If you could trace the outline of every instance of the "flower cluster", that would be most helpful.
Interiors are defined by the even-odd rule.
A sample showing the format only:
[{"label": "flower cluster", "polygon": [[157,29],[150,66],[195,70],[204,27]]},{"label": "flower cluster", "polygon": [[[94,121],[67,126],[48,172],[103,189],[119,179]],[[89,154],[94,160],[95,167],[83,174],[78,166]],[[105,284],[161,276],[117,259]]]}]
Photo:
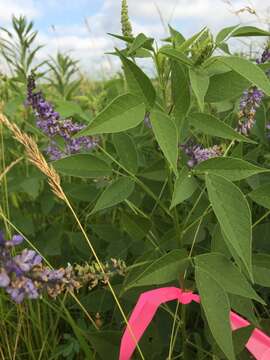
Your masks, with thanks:
[{"label": "flower cluster", "polygon": [[[260,106],[264,97],[264,93],[255,86],[253,86],[246,90],[243,94],[240,100],[240,110],[238,114],[239,119],[237,129],[238,132],[245,135],[248,135],[250,131],[253,127],[255,123],[255,118],[257,110]],[[270,44],[268,44],[263,53],[260,59],[256,59],[258,64],[262,64],[270,61]]]},{"label": "flower cluster", "polygon": [[102,264],[105,273],[104,274],[99,265],[95,262],[89,264],[72,266],[70,265],[65,268],[55,269],[51,269],[43,263],[41,256],[37,254],[34,250],[24,249],[17,255],[13,255],[15,247],[23,242],[23,238],[19,235],[14,235],[10,241],[5,240],[1,231],[0,234],[0,288],[3,288],[13,301],[20,303],[25,299],[37,299],[47,293],[50,297],[55,298],[60,294],[66,291],[73,291],[85,286],[92,289],[98,285],[106,285],[111,278],[117,274],[123,276],[126,274],[126,264],[121,260],[111,259],[111,263]]},{"label": "flower cluster", "polygon": [[[47,148],[47,152],[51,160],[56,160],[64,156],[80,152],[82,150],[87,150],[95,148],[98,143],[98,139],[94,137],[84,136],[75,139],[72,137],[86,126],[72,121],[71,119],[61,119],[59,113],[55,111],[53,105],[48,102],[40,91],[36,91],[35,77],[32,75],[28,77],[27,92],[27,97],[26,104],[34,110],[37,120],[36,124],[51,140],[50,146]],[[57,143],[52,139],[57,136],[60,136],[64,141],[65,145],[63,150],[58,147]]]},{"label": "flower cluster", "polygon": [[122,260],[111,259],[111,261],[106,263],[102,264],[104,272],[102,272],[100,266],[95,262],[87,263],[82,266],[80,265],[76,265],[75,268],[76,273],[82,284],[90,289],[92,289],[99,285],[106,285],[111,278],[116,275],[125,276],[127,271],[126,265],[124,261]]},{"label": "flower cluster", "polygon": [[220,146],[216,145],[212,147],[206,148],[204,148],[200,145],[196,145],[186,144],[181,146],[187,156],[190,158],[187,163],[189,167],[193,167],[198,164],[202,162],[211,158],[217,157],[222,155],[222,151]]},{"label": "flower cluster", "polygon": [[78,289],[81,285],[74,276],[73,270],[71,266],[61,269],[55,270],[50,268],[43,264],[41,256],[37,254],[34,250],[25,249],[17,255],[12,255],[15,246],[19,245],[23,242],[23,238],[19,235],[14,235],[10,241],[6,241],[2,233],[0,233],[0,287],[4,288],[5,290],[15,302],[20,303],[25,299],[36,299],[42,296],[43,292],[47,292],[50,296],[54,298],[63,291]]},{"label": "flower cluster", "polygon": [[260,90],[257,87],[253,86],[244,92],[240,101],[239,122],[237,131],[245,135],[247,135],[253,127],[255,123],[255,117],[257,109],[259,108],[263,99],[264,95],[264,93]]}]

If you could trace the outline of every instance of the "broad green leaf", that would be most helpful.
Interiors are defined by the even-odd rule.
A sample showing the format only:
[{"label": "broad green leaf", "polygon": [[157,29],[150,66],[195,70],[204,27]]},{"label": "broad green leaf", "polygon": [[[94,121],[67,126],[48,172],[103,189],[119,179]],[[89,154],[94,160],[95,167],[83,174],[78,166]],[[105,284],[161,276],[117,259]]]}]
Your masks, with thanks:
[{"label": "broad green leaf", "polygon": [[127,83],[130,93],[131,93],[141,98],[149,111],[152,108],[155,102],[156,94],[155,90],[151,81],[147,76],[135,63],[128,59],[120,52],[117,52],[122,62]]},{"label": "broad green leaf", "polygon": [[175,124],[169,116],[164,113],[158,111],[154,111],[156,112],[151,113],[151,122],[154,134],[159,145],[165,157],[171,166],[177,177],[178,174],[177,170],[178,152],[178,135],[177,130]]},{"label": "broad green leaf", "polygon": [[221,43],[217,45],[217,47],[227,54],[230,55],[231,55],[230,49],[228,44],[226,43]]},{"label": "broad green leaf", "polygon": [[232,26],[224,28],[225,29],[220,30],[216,37],[216,43],[219,44],[226,39],[230,37],[234,30],[238,28],[239,25],[234,25],[236,26]]},{"label": "broad green leaf", "polygon": [[201,299],[201,303],[211,332],[216,342],[229,360],[235,360],[230,321],[230,302],[227,294],[215,279],[213,274],[206,271],[196,265],[195,272],[195,279]]},{"label": "broad green leaf", "polygon": [[233,310],[244,317],[248,320],[253,324],[257,326],[259,326],[258,320],[257,319],[255,315],[255,308],[252,300],[249,299],[241,296],[237,295],[230,294],[229,296],[231,305],[231,309]]},{"label": "broad green leaf", "polygon": [[[130,44],[134,42],[135,38],[134,37],[124,36],[116,34],[109,33],[107,34],[118,39],[125,41],[125,42]],[[148,50],[152,50],[152,46],[153,40],[152,38],[148,38],[148,42],[147,40],[142,46],[144,48]]]},{"label": "broad green leaf", "polygon": [[233,331],[233,341],[235,353],[237,355],[241,353],[245,348],[245,346],[250,338],[254,330],[254,326],[253,325],[249,325],[247,326],[242,328],[236,329],[238,330]]},{"label": "broad green leaf", "polygon": [[138,170],[138,156],[135,145],[133,139],[127,134],[123,133],[113,134],[113,142],[117,152],[119,159],[120,157],[120,162],[126,169],[130,171],[134,174],[136,174]]},{"label": "broad green leaf", "polygon": [[193,64],[193,63],[184,53],[179,50],[169,46],[165,46],[161,48],[159,52],[174,60],[178,61],[183,64],[185,65],[192,66]]},{"label": "broad green leaf", "polygon": [[93,178],[106,176],[110,176],[112,172],[111,168],[107,163],[93,155],[89,154],[78,154],[76,155],[72,155],[53,162],[54,168],[62,174],[76,177],[89,178]]},{"label": "broad green leaf", "polygon": [[183,35],[178,31],[174,29],[174,28],[169,25],[169,28],[171,36],[170,41],[176,46],[178,46],[184,43],[185,39]]},{"label": "broad green leaf", "polygon": [[79,114],[84,114],[82,109],[79,104],[76,103],[71,101],[57,101],[56,106],[56,111],[58,111],[59,112],[61,117],[68,117],[72,116],[76,114],[81,115]]},{"label": "broad green leaf", "polygon": [[99,193],[99,189],[94,185],[88,184],[76,184],[76,186],[72,183],[62,184],[65,193],[74,200],[86,202],[90,203],[94,201]]},{"label": "broad green leaf", "polygon": [[143,121],[145,113],[145,107],[141,99],[133,95],[129,94],[121,95],[111,102],[91,123],[91,124],[77,134],[75,137],[108,133],[115,133],[124,131],[135,127]]},{"label": "broad green leaf", "polygon": [[242,296],[248,298],[253,299],[263,304],[264,302],[257,294],[250,284],[235,265],[230,261],[224,255],[217,253],[209,253],[201,255],[195,257],[195,264],[199,267],[212,274],[215,279],[224,290],[229,293]]},{"label": "broad green leaf", "polygon": [[176,249],[164,255],[150,264],[150,265],[143,269],[139,274],[136,271],[137,277],[133,278],[131,282],[126,285],[126,290],[133,287],[152,285],[158,285],[174,281],[178,279],[180,272],[184,272],[187,266],[189,261],[186,251],[182,249]]},{"label": "broad green leaf", "polygon": [[253,263],[254,279],[255,283],[261,286],[266,287],[270,287],[270,255],[266,254],[262,254],[261,253],[257,254],[253,254]]},{"label": "broad green leaf", "polygon": [[171,209],[185,200],[192,196],[193,192],[194,193],[198,186],[197,182],[194,178],[190,173],[187,167],[183,167],[180,173],[179,172],[179,176],[176,180],[170,209]]},{"label": "broad green leaf", "polygon": [[203,132],[204,134],[218,137],[232,140],[236,140],[246,142],[254,143],[255,142],[237,132],[227,124],[215,117],[215,116],[203,113],[193,113],[189,115],[189,123],[199,130]]},{"label": "broad green leaf", "polygon": [[208,29],[205,25],[205,27],[197,33],[192,36],[183,42],[178,48],[180,51],[185,52],[187,50],[204,35],[205,32],[209,30]]},{"label": "broad green leaf", "polygon": [[248,60],[237,56],[232,56],[230,57],[218,57],[215,59],[219,62],[223,63],[233,70],[237,72],[259,88],[266,93],[266,95],[270,96],[270,82],[263,70],[262,71],[259,67]]},{"label": "broad green leaf", "polygon": [[208,90],[205,97],[205,101],[213,103],[228,100],[234,99],[240,97],[244,90],[248,88],[251,82],[249,81],[234,71],[229,71],[224,73],[214,75],[210,77],[210,81]]},{"label": "broad green leaf", "polygon": [[207,92],[209,85],[209,77],[205,72],[197,70],[194,70],[190,67],[189,72],[191,84],[192,89],[197,99],[200,110],[203,111],[204,109],[204,104],[205,96]]},{"label": "broad green leaf", "polygon": [[251,256],[252,250],[251,212],[247,201],[244,195],[237,186],[223,177],[212,174],[206,175],[206,183],[209,199],[220,226],[226,237],[229,245],[241,260],[243,263],[251,279],[253,279],[252,272]]},{"label": "broad green leaf", "polygon": [[253,201],[262,206],[268,209],[270,209],[270,184],[268,183],[257,188],[248,194],[248,195]]},{"label": "broad green leaf", "polygon": [[129,55],[135,53],[138,49],[142,47],[147,43],[150,45],[152,44],[154,40],[147,37],[142,33],[141,33],[137,35],[129,49],[128,53]]},{"label": "broad green leaf", "polygon": [[92,213],[114,206],[122,202],[128,198],[132,193],[134,189],[134,182],[130,179],[125,177],[118,179],[112,183],[106,188],[98,199],[94,208],[92,211]]},{"label": "broad green leaf", "polygon": [[216,38],[216,43],[220,43],[226,39],[227,40],[232,37],[240,37],[261,36],[270,36],[269,32],[258,28],[253,26],[243,26],[241,27],[238,25],[235,26],[227,27],[221,30],[218,34]]},{"label": "broad green leaf", "polygon": [[122,222],[122,225],[124,229],[129,235],[130,237],[136,241],[140,241],[144,238],[145,238],[151,228],[151,221],[145,218],[140,216],[132,215],[129,213],[123,213],[121,218]]},{"label": "broad green leaf", "polygon": [[186,134],[188,131],[188,126],[186,126],[186,116],[190,108],[191,102],[191,98],[190,87],[187,74],[184,66],[179,63],[172,61],[171,66],[171,80],[172,98],[174,106],[174,112],[175,120],[177,127],[179,131],[180,142],[184,139]]},{"label": "broad green leaf", "polygon": [[244,27],[239,27],[233,31],[231,37],[242,37],[249,36],[247,37],[256,36],[270,36],[270,32],[253,26],[242,26]]},{"label": "broad green leaf", "polygon": [[260,173],[268,172],[270,170],[259,167],[248,162],[237,158],[225,157],[215,157],[217,158],[212,158],[202,162],[197,165],[194,169],[194,174],[213,174],[222,176],[229,180],[234,181],[238,181]]}]

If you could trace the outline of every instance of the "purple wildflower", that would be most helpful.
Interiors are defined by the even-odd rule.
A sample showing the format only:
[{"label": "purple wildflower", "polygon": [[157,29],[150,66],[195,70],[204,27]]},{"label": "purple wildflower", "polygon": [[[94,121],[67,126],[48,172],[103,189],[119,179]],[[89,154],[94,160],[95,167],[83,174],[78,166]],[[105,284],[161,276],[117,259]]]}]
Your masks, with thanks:
[{"label": "purple wildflower", "polygon": [[102,272],[100,266],[95,262],[81,266],[77,265],[74,267],[69,264],[66,268],[52,269],[42,263],[42,259],[35,251],[27,249],[22,250],[22,252],[16,255],[12,255],[12,247],[21,243],[21,238],[17,235],[13,236],[12,241],[5,241],[3,234],[0,231],[0,288],[3,288],[13,301],[20,303],[26,299],[38,299],[45,293],[54,299],[60,294],[66,291],[73,291],[78,289],[84,285],[92,289],[99,284],[106,285],[111,277],[117,275],[125,275],[126,269],[125,263],[121,260],[111,259],[111,264],[107,263],[103,264],[105,273]]},{"label": "purple wildflower", "polygon": [[[238,115],[239,119],[237,129],[238,132],[245,135],[248,135],[250,131],[253,127],[255,123],[256,111],[260,106],[264,97],[264,93],[255,86],[253,86],[247,90],[245,90],[240,100],[240,110]],[[270,44],[268,44],[265,49],[260,59],[255,60],[258,64],[262,64],[270,60]]]},{"label": "purple wildflower", "polygon": [[189,167],[193,167],[198,164],[202,162],[211,158],[221,156],[222,154],[221,148],[219,146],[215,145],[212,147],[208,148],[204,148],[200,145],[183,145],[181,146],[187,156],[190,158],[187,163]]},{"label": "purple wildflower", "polygon": [[[86,127],[84,125],[74,122],[70,119],[61,119],[59,113],[55,111],[53,105],[46,101],[42,93],[36,91],[35,77],[32,75],[28,77],[27,96],[26,105],[31,106],[35,113],[36,117],[36,123],[39,129],[47,135],[51,140],[50,144],[47,149],[47,153],[50,157],[51,160],[58,160],[64,156],[77,153],[83,150],[90,150],[96,147],[98,143],[98,139],[90,136],[84,136],[74,139],[73,136]],[[52,140],[55,136],[59,136],[64,139],[65,145],[63,150],[60,150],[56,142]]]},{"label": "purple wildflower", "polygon": [[264,93],[256,87],[254,86],[244,92],[240,101],[240,107],[238,128],[238,132],[243,133],[241,134],[247,135],[254,125],[256,112],[257,110],[260,106],[264,96]]},{"label": "purple wildflower", "polygon": [[38,265],[42,262],[42,258],[34,251],[32,250],[24,249],[21,254],[14,257],[14,262],[22,272],[28,272],[34,267]]}]

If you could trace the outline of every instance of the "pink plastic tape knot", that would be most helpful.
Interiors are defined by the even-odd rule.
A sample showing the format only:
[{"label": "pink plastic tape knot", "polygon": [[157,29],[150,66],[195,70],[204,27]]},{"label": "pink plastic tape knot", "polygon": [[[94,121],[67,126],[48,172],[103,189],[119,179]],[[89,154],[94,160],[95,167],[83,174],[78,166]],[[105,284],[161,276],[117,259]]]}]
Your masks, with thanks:
[{"label": "pink plastic tape knot", "polygon": [[[155,314],[160,305],[166,302],[176,300],[183,304],[188,304],[193,301],[199,303],[200,299],[199,295],[194,294],[191,292],[184,292],[182,289],[174,287],[165,287],[145,292],[141,294],[137,303],[130,317],[127,328],[126,328],[121,341],[119,360],[130,360],[133,353],[136,347],[136,343],[138,343]],[[270,360],[270,338],[259,329],[255,329],[252,333],[246,345],[246,347],[253,356],[258,360]],[[235,330],[249,325],[250,323],[232,311],[230,315],[232,330]]]}]

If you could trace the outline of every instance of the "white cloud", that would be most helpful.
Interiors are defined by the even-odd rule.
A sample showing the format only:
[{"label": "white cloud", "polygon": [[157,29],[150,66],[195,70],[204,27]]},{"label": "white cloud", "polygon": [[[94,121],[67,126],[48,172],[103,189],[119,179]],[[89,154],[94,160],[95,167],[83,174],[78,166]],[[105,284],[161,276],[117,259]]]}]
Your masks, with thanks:
[{"label": "white cloud", "polygon": [[41,15],[41,13],[37,7],[34,1],[30,0],[23,0],[25,1],[17,0],[0,0],[0,20],[2,23],[6,23],[10,22],[11,16],[14,15],[16,16],[25,15],[29,18],[33,19]]}]

